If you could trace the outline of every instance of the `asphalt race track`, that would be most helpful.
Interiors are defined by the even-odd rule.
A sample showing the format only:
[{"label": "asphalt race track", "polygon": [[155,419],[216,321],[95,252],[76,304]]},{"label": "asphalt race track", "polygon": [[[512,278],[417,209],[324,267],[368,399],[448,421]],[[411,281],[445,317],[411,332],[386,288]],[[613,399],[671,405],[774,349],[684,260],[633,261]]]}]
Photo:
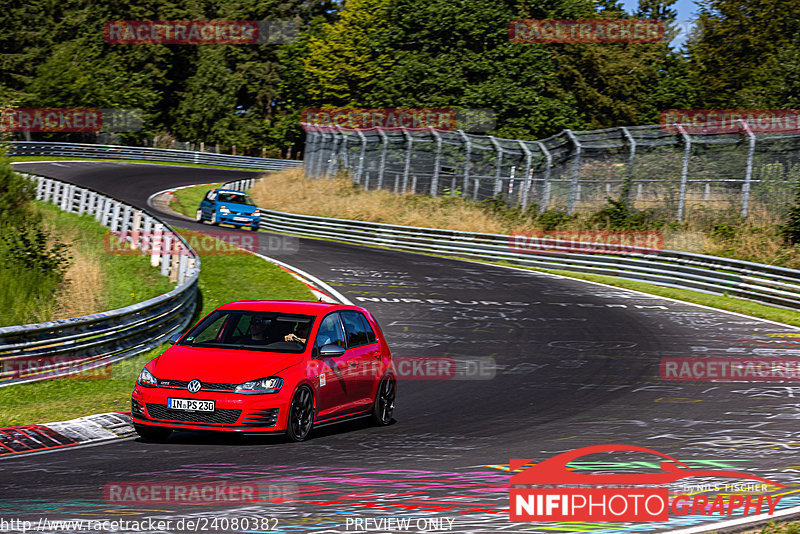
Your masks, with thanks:
[{"label": "asphalt race track", "polygon": [[[353,422],[316,430],[309,441],[294,445],[275,437],[229,438],[190,433],[177,433],[164,445],[131,440],[0,459],[0,518],[41,522],[68,519],[143,521],[172,521],[170,531],[389,532],[656,532],[743,517],[739,515],[672,515],[667,523],[513,523],[509,521],[508,463],[511,458],[543,460],[578,447],[614,443],[643,446],[673,457],[695,468],[735,470],[785,483],[777,511],[800,505],[797,452],[800,448],[800,382],[678,382],[659,379],[659,362],[664,357],[797,356],[800,352],[799,329],[614,288],[494,266],[300,238],[298,251],[281,250],[260,231],[261,252],[321,278],[353,302],[368,307],[381,322],[395,357],[453,358],[458,364],[456,374],[438,379],[399,381],[395,424],[380,429]],[[14,168],[86,185],[143,208],[150,194],[179,185],[230,180],[254,173],[170,166],[67,162],[23,164]],[[129,483],[208,483],[220,481],[258,487],[258,501],[184,505],[171,502],[121,502],[108,498],[109,488]],[[637,453],[619,453],[614,464],[592,464],[596,472],[654,473],[660,459]],[[692,478],[669,484],[670,492],[687,493],[707,479]],[[160,214],[169,224],[194,229],[212,228]],[[142,526],[133,532],[154,532]]]}]

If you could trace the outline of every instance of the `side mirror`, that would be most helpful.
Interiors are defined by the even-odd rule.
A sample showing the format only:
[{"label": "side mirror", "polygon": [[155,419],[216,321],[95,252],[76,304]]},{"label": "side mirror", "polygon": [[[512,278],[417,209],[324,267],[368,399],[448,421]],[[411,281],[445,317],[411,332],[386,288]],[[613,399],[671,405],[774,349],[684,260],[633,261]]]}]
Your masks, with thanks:
[{"label": "side mirror", "polygon": [[336,357],[341,356],[345,353],[345,349],[335,344],[327,344],[320,348],[318,352],[320,357]]},{"label": "side mirror", "polygon": [[179,341],[179,340],[183,335],[183,333],[176,333],[178,334],[174,334],[168,338],[168,342],[173,345]]}]

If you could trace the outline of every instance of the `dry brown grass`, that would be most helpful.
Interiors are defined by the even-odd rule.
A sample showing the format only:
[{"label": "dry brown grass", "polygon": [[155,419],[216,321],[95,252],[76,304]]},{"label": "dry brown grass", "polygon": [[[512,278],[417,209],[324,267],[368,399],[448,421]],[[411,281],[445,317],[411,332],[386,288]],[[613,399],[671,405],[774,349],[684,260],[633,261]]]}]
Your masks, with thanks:
[{"label": "dry brown grass", "polygon": [[493,219],[477,206],[459,199],[444,198],[434,199],[426,196],[409,194],[399,196],[387,191],[364,191],[359,189],[347,178],[313,180],[305,178],[302,169],[293,169],[270,174],[251,189],[250,193],[257,205],[269,209],[294,213],[423,227],[444,228],[475,232],[502,233],[505,227],[502,221]]},{"label": "dry brown grass", "polygon": [[45,217],[42,224],[45,230],[50,233],[52,237],[69,246],[72,261],[65,274],[64,281],[55,297],[55,304],[50,319],[55,320],[86,315],[98,312],[102,309],[102,296],[104,279],[102,265],[96,253],[82,245],[80,229],[57,225],[51,218]]},{"label": "dry brown grass", "polygon": [[[387,191],[362,191],[347,177],[313,180],[305,178],[302,168],[270,173],[250,191],[257,205],[265,208],[294,213],[405,225],[488,233],[511,233],[516,231],[543,230],[538,221],[522,218],[508,218],[469,201],[451,197],[434,199],[423,195],[396,195]],[[755,202],[751,206],[752,222],[743,222],[736,217],[737,210],[729,210],[727,215],[720,215],[708,205],[692,203],[687,206],[685,222],[681,224],[666,224],[663,228],[665,249],[730,257],[800,269],[800,246],[786,247],[772,212]],[[592,212],[588,211],[558,227],[566,229],[604,229],[595,224],[589,224],[588,219]]]}]

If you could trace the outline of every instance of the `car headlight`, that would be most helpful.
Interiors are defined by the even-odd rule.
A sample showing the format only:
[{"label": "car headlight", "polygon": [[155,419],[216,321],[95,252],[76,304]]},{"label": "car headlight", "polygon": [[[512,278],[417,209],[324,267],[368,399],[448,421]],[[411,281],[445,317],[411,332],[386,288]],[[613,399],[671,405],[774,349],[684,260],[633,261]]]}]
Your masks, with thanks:
[{"label": "car headlight", "polygon": [[219,209],[220,212],[225,214],[229,214],[230,212],[230,211],[226,206],[222,205]]},{"label": "car headlight", "polygon": [[255,217],[260,217],[260,213],[259,210],[255,210],[251,215]]},{"label": "car headlight", "polygon": [[137,380],[140,385],[147,387],[157,387],[158,384],[157,380],[147,368],[144,368],[141,372]]},{"label": "car headlight", "polygon": [[283,379],[276,377],[270,377],[246,382],[235,387],[235,393],[248,394],[262,394],[277,393],[281,388],[283,383]]}]

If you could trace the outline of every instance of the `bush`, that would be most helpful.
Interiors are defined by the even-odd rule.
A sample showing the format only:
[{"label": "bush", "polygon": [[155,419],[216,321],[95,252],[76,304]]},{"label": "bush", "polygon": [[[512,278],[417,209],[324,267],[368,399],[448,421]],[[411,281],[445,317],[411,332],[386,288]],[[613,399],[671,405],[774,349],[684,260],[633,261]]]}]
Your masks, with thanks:
[{"label": "bush", "polygon": [[663,226],[664,222],[656,217],[654,210],[636,210],[628,206],[627,202],[621,199],[617,200],[611,198],[607,198],[607,205],[590,216],[589,222],[611,230],[646,230]]}]

